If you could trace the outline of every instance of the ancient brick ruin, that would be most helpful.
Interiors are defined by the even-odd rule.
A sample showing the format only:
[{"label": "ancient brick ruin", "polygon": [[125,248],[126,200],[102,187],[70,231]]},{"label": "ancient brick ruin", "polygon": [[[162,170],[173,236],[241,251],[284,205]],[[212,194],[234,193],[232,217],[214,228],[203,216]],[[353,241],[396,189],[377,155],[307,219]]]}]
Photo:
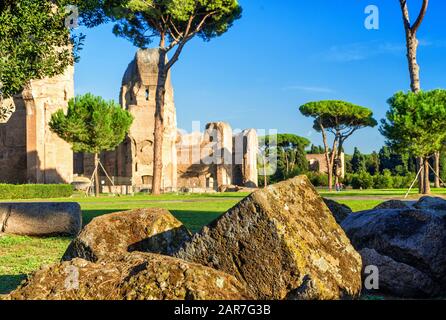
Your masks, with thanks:
[{"label": "ancient brick ruin", "polygon": [[52,114],[58,109],[66,107],[68,102],[74,95],[74,67],[69,67],[64,74],[49,79],[33,80],[22,93],[13,97],[13,102],[15,106],[15,111],[6,123],[0,123],[0,182],[13,183],[68,183],[72,181],[73,175],[73,154],[69,145],[49,130],[48,124]]},{"label": "ancient brick ruin", "polygon": [[[93,156],[89,154],[73,154],[69,145],[60,139],[50,131],[48,125],[51,115],[60,108],[66,107],[68,102],[74,95],[74,68],[69,68],[65,74],[54,78],[34,81],[18,96],[14,97],[15,111],[7,122],[0,125],[0,182],[13,183],[69,183],[73,181],[73,172],[76,178],[80,176],[91,178],[94,168]],[[229,124],[220,122],[207,124],[204,133],[181,134],[177,128],[173,89],[169,75],[166,86],[166,96],[165,100],[162,189],[167,192],[180,190],[197,192],[224,190],[229,186],[257,187],[257,132],[251,129],[234,134]],[[101,153],[101,161],[116,185],[115,190],[109,185],[105,176],[100,179],[105,182],[104,191],[132,192],[151,188],[153,168],[153,155],[155,96],[157,87],[159,54],[156,49],[138,50],[134,60],[129,65],[123,77],[120,98],[121,105],[133,115],[135,119],[124,142],[114,151]]]},{"label": "ancient brick ruin", "polygon": [[[255,130],[247,130],[235,136],[229,124],[219,122],[207,124],[205,133],[181,134],[177,128],[173,89],[169,75],[166,86],[164,126],[162,190],[166,192],[180,190],[184,191],[199,192],[224,190],[227,186],[234,185],[245,187],[257,187],[257,135]],[[129,65],[123,77],[120,99],[121,105],[133,115],[135,119],[126,140],[114,152],[106,152],[101,155],[101,160],[107,171],[113,178],[119,192],[128,192],[130,186],[132,192],[151,188],[153,165],[154,118],[156,103],[155,95],[157,89],[159,53],[156,49],[138,50],[134,59]],[[94,169],[92,155],[75,155],[75,173],[90,177]],[[104,191],[112,191],[113,187],[108,184]],[[107,182],[104,176],[101,180]]]}]

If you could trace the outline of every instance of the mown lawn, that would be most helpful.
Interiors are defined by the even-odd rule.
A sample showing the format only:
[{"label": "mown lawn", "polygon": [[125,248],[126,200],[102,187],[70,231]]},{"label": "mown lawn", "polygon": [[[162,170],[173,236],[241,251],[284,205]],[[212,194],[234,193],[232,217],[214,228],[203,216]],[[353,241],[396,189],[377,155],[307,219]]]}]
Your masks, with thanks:
[{"label": "mown lawn", "polygon": [[[75,201],[80,203],[83,214],[83,223],[87,224],[95,217],[104,214],[138,208],[157,207],[168,209],[192,232],[196,232],[236,204],[248,194],[244,193],[225,193],[223,194],[188,195],[176,194],[168,194],[159,196],[143,195],[114,197],[88,198],[77,195],[70,199],[50,199],[42,201],[61,201],[66,202]],[[54,263],[60,259],[71,240],[70,238],[36,238],[4,235],[0,237],[0,294],[5,294],[16,288],[26,275],[38,269],[43,265]]]},{"label": "mown lawn", "polygon": [[[122,211],[137,208],[158,207],[168,209],[188,228],[193,232],[197,232],[203,226],[209,223],[236,204],[248,194],[244,193],[218,193],[214,194],[168,194],[157,196],[146,195],[124,196],[119,197],[107,196],[99,198],[86,198],[79,194],[70,199],[51,199],[43,201],[76,201],[80,203],[83,213],[84,224],[88,223],[95,217],[103,214]],[[30,273],[38,269],[43,265],[52,263],[59,260],[70,242],[71,238],[37,238],[0,235],[0,294],[8,293],[12,290]],[[387,199],[394,198],[402,198],[406,190],[349,190],[337,193],[319,190],[322,196],[333,198],[351,207],[354,212],[370,209]],[[446,189],[433,190],[438,194],[446,194]],[[415,197],[415,191],[410,197]]]}]

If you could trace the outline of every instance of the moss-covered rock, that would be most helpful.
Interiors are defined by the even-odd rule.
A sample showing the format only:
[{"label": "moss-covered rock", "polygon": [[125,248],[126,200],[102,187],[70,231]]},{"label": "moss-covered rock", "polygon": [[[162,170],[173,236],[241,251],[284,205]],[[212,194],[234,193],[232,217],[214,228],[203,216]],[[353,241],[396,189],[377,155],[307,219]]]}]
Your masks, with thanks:
[{"label": "moss-covered rock", "polygon": [[358,297],[361,290],[361,258],[351,245],[344,232],[336,222],[333,216],[306,176],[300,176],[293,179],[273,185],[253,193],[193,237],[175,256],[193,262],[199,263],[233,275],[247,286],[249,294],[258,299],[333,299]]},{"label": "moss-covered rock", "polygon": [[11,300],[178,300],[236,300],[249,298],[243,285],[232,276],[197,264],[190,263],[170,257],[155,254],[134,252],[120,257],[112,262],[103,261],[96,263],[77,258],[72,260],[45,267],[35,273],[17,289],[6,297]]},{"label": "moss-covered rock", "polygon": [[68,261],[74,258],[80,258],[94,262],[101,260],[113,259],[127,252],[136,251],[149,252],[163,254],[169,254],[177,250],[186,241],[190,239],[190,232],[168,211],[164,209],[149,208],[147,209],[139,209],[104,215],[93,219],[70,244],[62,259]]}]

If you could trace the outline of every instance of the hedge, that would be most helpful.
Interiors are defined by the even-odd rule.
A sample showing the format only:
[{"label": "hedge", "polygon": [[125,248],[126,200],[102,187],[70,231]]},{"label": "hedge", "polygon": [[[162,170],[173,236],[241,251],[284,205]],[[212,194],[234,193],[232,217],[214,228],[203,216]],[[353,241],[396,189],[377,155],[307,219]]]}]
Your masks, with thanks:
[{"label": "hedge", "polygon": [[60,198],[64,198],[69,197],[73,195],[73,187],[68,184],[28,184],[20,185],[4,184],[0,184],[0,199],[4,200],[21,199],[37,199]]}]

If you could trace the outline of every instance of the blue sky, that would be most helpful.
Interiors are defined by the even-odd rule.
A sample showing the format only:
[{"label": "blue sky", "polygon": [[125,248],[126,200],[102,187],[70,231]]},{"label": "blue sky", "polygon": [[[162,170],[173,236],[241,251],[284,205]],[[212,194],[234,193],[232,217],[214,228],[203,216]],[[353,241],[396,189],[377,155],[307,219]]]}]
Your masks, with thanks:
[{"label": "blue sky", "polygon": [[[308,101],[331,99],[341,99],[372,108],[377,119],[383,118],[388,107],[386,101],[394,92],[409,89],[409,78],[405,53],[405,39],[398,0],[283,0],[279,1],[261,0],[239,0],[244,10],[242,18],[236,22],[231,30],[222,36],[206,43],[196,38],[188,45],[172,71],[178,122],[178,127],[191,132],[191,121],[199,121],[203,124],[213,121],[228,121],[233,128],[277,129],[282,133],[294,133],[309,138],[314,144],[321,144],[321,138],[312,128],[312,121],[299,114],[298,107]],[[76,66],[75,85],[77,95],[90,92],[108,99],[118,99],[122,76],[137,49],[127,40],[115,37],[111,31],[112,25],[104,25],[93,29],[81,30],[87,37],[81,60]],[[421,84],[423,89],[446,88],[446,0],[431,0],[429,10],[419,33],[420,44],[419,61],[421,68]],[[368,153],[381,147],[385,141],[376,128],[360,130],[346,142],[346,151],[351,153],[355,146]],[[367,30],[364,26],[365,15],[364,10],[369,4],[377,5],[380,10],[380,30]],[[409,0],[411,15],[416,16],[422,0]]]}]

